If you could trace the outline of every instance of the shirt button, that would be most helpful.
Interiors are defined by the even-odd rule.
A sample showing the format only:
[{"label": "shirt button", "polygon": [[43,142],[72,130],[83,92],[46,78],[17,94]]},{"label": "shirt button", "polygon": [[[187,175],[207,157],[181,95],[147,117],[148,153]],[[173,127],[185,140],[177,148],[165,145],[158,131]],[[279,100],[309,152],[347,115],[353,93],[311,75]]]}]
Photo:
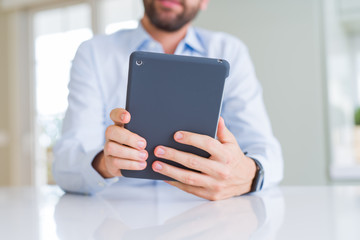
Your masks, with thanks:
[{"label": "shirt button", "polygon": [[102,182],[98,182],[98,186],[103,187],[106,185]]}]

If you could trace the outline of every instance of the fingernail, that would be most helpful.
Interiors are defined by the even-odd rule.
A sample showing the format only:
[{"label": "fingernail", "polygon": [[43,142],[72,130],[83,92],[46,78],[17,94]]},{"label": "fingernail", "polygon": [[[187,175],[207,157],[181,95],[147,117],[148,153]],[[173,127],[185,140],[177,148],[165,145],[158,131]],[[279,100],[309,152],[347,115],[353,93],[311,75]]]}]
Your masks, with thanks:
[{"label": "fingernail", "polygon": [[161,155],[165,154],[165,150],[161,147],[158,147],[156,153],[156,154]]},{"label": "fingernail", "polygon": [[181,132],[177,132],[175,135],[175,139],[177,140],[181,140],[183,138],[183,134]]},{"label": "fingernail", "polygon": [[146,166],[146,162],[140,162],[139,165],[142,169],[143,168]]},{"label": "fingernail", "polygon": [[160,163],[156,162],[155,164],[154,162],[154,169],[158,171],[162,170],[163,167],[162,166]]},{"label": "fingernail", "polygon": [[141,159],[146,159],[147,154],[144,152],[140,152],[139,155]]},{"label": "fingernail", "polygon": [[120,117],[123,122],[125,118],[125,113],[123,113],[123,115],[122,113]]},{"label": "fingernail", "polygon": [[143,141],[138,141],[138,143],[137,144],[139,148],[144,148],[145,146],[145,142]]}]

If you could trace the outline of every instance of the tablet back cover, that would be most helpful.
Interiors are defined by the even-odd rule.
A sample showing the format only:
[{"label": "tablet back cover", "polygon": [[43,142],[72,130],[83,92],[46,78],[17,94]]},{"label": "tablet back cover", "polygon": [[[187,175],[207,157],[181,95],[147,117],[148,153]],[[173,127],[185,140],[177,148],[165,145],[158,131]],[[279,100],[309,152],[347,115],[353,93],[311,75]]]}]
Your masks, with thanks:
[{"label": "tablet back cover", "polygon": [[129,73],[126,108],[131,113],[131,122],[124,127],[148,140],[146,150],[149,154],[146,169],[140,171],[130,170],[122,170],[122,175],[128,177],[165,180],[173,180],[168,177],[153,171],[152,164],[156,159],[179,167],[186,168],[172,161],[156,158],[154,152],[155,146],[162,145],[206,157],[210,157],[208,153],[197,148],[177,143],[173,140],[173,136],[176,131],[183,130],[215,137],[221,104],[225,80],[229,72],[229,65],[227,61],[223,60],[145,52],[133,52],[130,57]]}]

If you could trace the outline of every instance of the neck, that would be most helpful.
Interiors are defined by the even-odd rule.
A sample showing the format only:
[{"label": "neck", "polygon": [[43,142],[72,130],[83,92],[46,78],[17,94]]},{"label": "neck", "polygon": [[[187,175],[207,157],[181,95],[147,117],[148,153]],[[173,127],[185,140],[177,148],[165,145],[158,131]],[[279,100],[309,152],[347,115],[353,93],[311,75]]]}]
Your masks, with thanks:
[{"label": "neck", "polygon": [[185,38],[188,29],[190,25],[190,23],[189,23],[185,25],[180,29],[174,32],[169,32],[159,29],[151,23],[149,18],[146,15],[142,18],[141,23],[144,29],[150,34],[153,39],[159,42],[162,46],[165,53],[170,54],[174,54],[177,47],[181,40]]}]

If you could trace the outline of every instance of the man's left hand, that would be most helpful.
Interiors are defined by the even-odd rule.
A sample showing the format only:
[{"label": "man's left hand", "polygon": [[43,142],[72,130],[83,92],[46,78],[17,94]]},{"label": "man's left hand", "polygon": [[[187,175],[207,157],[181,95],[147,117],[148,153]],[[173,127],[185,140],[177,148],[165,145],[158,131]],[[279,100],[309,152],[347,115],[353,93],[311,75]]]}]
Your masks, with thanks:
[{"label": "man's left hand", "polygon": [[179,131],[175,133],[174,138],[179,143],[193,146],[208,152],[211,156],[208,158],[204,158],[197,155],[162,146],[157,146],[154,151],[155,155],[159,158],[167,159],[178,163],[189,168],[200,171],[199,172],[178,168],[160,161],[155,161],[152,166],[153,170],[177,180],[178,181],[166,181],[170,184],[194,195],[210,200],[220,200],[248,193],[251,189],[252,182],[256,172],[256,166],[254,161],[250,158],[244,155],[237,142],[235,137],[226,127],[223,118],[220,117],[218,126],[217,139],[204,135],[183,131]]}]

